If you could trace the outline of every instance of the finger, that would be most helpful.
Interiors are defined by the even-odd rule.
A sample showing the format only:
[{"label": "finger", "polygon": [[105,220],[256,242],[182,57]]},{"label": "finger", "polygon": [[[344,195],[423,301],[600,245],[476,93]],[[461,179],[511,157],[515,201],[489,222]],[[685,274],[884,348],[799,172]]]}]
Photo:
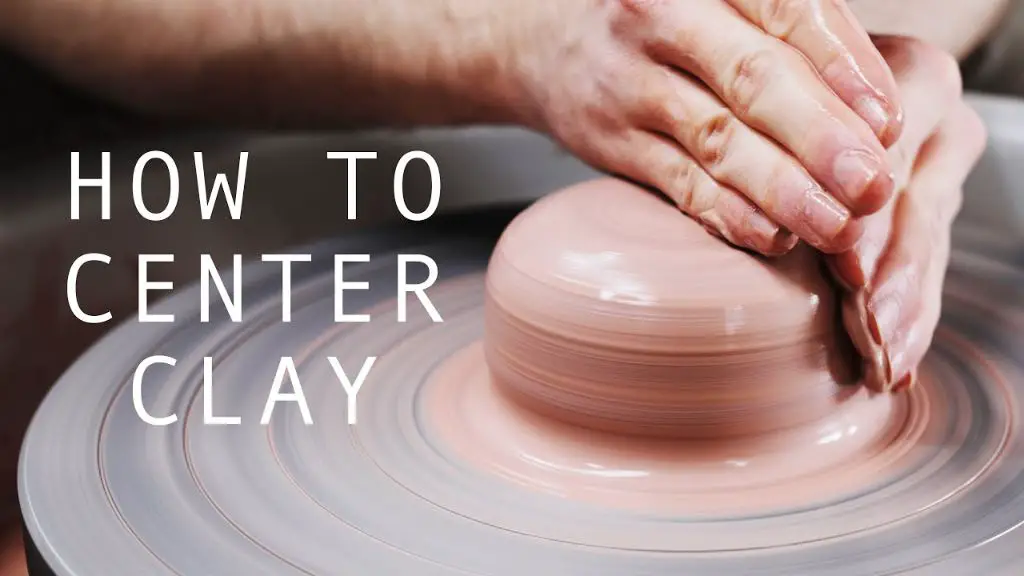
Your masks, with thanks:
[{"label": "finger", "polygon": [[[899,190],[906,186],[921,148],[925,142],[937,129],[940,123],[958,103],[962,92],[959,72],[954,60],[944,53],[916,40],[895,37],[878,40],[881,50],[892,67],[904,102],[908,110],[901,139],[887,151],[890,163],[896,171],[896,180]],[[875,273],[878,261],[889,241],[895,197],[879,212],[863,219],[863,234],[852,250],[830,257],[827,262],[835,278],[850,290],[866,286]]]},{"label": "finger", "polygon": [[845,297],[843,304],[843,323],[864,363],[864,384],[876,391],[888,391],[907,371],[895,363],[905,360],[904,355],[894,356],[910,342],[905,338],[909,329],[916,328],[927,310],[941,294],[933,292],[935,281],[931,277],[943,237],[932,224],[932,215],[924,215],[920,201],[943,202],[951,199],[939,196],[932,198],[912,197],[908,191],[898,198],[891,217],[892,225],[889,240],[879,264],[877,278],[881,285],[877,291],[857,290]]},{"label": "finger", "polygon": [[851,248],[860,233],[859,225],[846,208],[829,196],[798,162],[772,141],[744,124],[698,81],[661,67],[659,81],[642,86],[636,95],[636,123],[652,131],[667,135],[680,144],[708,175],[722,185],[736,191],[756,206],[773,221],[820,250],[831,254]]},{"label": "finger", "polygon": [[856,217],[878,211],[892,195],[894,186],[883,148],[867,124],[862,120],[824,84],[803,56],[785,44],[765,34],[719,0],[692,0],[688,2],[663,2],[655,4],[651,24],[653,38],[646,49],[655,61],[693,73],[718,96],[742,122],[777,142],[793,156],[828,193]]},{"label": "finger", "polygon": [[828,86],[870,126],[883,146],[888,147],[896,141],[902,129],[902,112],[897,84],[889,68],[863,28],[856,20],[844,0],[729,0],[730,4],[748,19],[767,33],[794,47],[807,58]]},{"label": "finger", "polygon": [[899,199],[893,215],[893,233],[891,241],[880,262],[875,285],[868,294],[864,313],[869,334],[874,344],[882,348],[886,357],[875,365],[880,387],[884,389],[901,380],[914,369],[927,349],[941,303],[941,293],[948,257],[951,225],[961,205],[962,185],[984,147],[984,129],[978,116],[966,104],[960,104],[925,145],[910,185]]},{"label": "finger", "polygon": [[918,369],[915,368],[909,372],[895,383],[890,391],[895,394],[909,389],[918,384]]},{"label": "finger", "polygon": [[[941,299],[942,285],[948,261],[949,249],[948,237],[937,244],[930,268],[930,272],[922,289],[924,293],[922,299],[923,305],[912,323],[889,344],[889,349],[891,377],[889,389],[893,391],[909,388],[913,383],[913,374],[931,346],[941,315]],[[885,382],[880,389],[886,389]]]},{"label": "finger", "polygon": [[895,392],[911,388],[915,382],[917,367],[923,359],[930,347],[941,316],[942,287],[949,256],[949,234],[943,234],[937,239],[928,269],[927,275],[922,285],[921,305],[916,316],[896,334],[895,338],[887,344],[888,378],[873,378],[871,386],[878,390],[889,390]]},{"label": "finger", "polygon": [[883,253],[891,235],[893,210],[897,199],[895,197],[882,211],[862,219],[860,224],[862,231],[861,235],[850,250],[836,254],[827,255],[825,260],[833,278],[847,291],[854,291],[867,287],[877,268],[877,263]]},{"label": "finger", "polygon": [[721,184],[708,175],[686,152],[675,143],[658,134],[637,130],[620,140],[612,150],[610,164],[623,176],[658,189],[677,205],[682,211],[702,224],[708,231],[734,245],[768,256],[776,256],[786,253],[796,245],[797,237],[782,228],[734,190]]},{"label": "finger", "polygon": [[863,364],[863,383],[870,389],[876,391],[883,391],[886,382],[891,381],[892,375],[890,359],[883,346],[872,338],[870,330],[866,327],[868,323],[866,302],[867,294],[863,291],[857,291],[845,296],[842,301],[842,324]]},{"label": "finger", "polygon": [[895,393],[911,389],[917,384],[917,369],[915,368],[898,381],[892,388],[891,391]]}]

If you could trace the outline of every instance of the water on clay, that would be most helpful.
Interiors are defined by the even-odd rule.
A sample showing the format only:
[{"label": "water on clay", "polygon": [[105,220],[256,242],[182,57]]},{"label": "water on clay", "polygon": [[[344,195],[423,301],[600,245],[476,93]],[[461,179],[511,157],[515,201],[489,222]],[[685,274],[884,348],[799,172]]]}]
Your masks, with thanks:
[{"label": "water on clay", "polygon": [[[762,420],[760,434],[715,438],[701,431],[735,429],[736,417],[698,422],[676,416],[689,413],[693,396],[672,395],[658,427],[638,436],[619,434],[615,427],[638,412],[621,412],[590,427],[539,414],[488,370],[485,336],[486,263],[511,213],[478,213],[373,234],[353,235],[313,246],[313,264],[296,268],[291,323],[281,323],[280,268],[256,263],[245,270],[246,322],[234,324],[225,315],[199,323],[198,286],[182,291],[153,309],[179,315],[174,325],[127,323],[96,345],[66,373],[39,410],[26,439],[18,478],[27,532],[55,574],[384,574],[512,576],[522,574],[676,574],[845,575],[906,573],[1016,575],[1024,537],[1024,452],[1018,431],[1024,384],[1024,270],[995,239],[964,244],[953,256],[944,298],[944,317],[913,392],[887,400],[860,394],[810,396],[815,418]],[[395,296],[397,254],[425,253],[437,260],[440,276],[428,293],[445,320],[438,324],[415,305],[407,322],[398,323]],[[308,426],[295,406],[279,405],[269,426],[258,423],[281,356],[293,356],[314,423]],[[372,262],[346,269],[347,281],[368,281],[372,289],[346,293],[347,311],[374,315],[367,324],[334,324],[333,257],[337,253],[372,253]],[[151,371],[144,388],[144,403],[153,414],[179,413],[179,422],[163,429],[141,423],[132,403],[131,376],[140,359],[157,353],[178,358],[175,369]],[[370,355],[378,358],[359,395],[357,426],[345,423],[347,398],[326,357],[332,356],[351,373]],[[220,409],[243,418],[241,426],[203,426],[202,357],[215,356],[215,398]],[[659,377],[635,382],[636,386],[656,387]],[[810,330],[803,337],[817,342],[825,333]]]}]

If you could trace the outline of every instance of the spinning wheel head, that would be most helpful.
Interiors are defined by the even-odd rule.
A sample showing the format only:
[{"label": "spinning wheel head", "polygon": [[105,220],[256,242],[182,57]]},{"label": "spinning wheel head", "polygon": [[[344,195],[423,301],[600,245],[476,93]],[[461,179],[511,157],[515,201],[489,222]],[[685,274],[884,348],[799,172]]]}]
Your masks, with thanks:
[{"label": "spinning wheel head", "polygon": [[[1024,384],[1022,272],[995,242],[952,258],[942,327],[911,399],[847,417],[879,416],[867,437],[851,432],[841,410],[824,419],[822,434],[741,451],[724,443],[715,452],[679,449],[696,438],[639,439],[584,429],[525,410],[492,380],[485,359],[485,265],[510,214],[476,214],[372,235],[353,235],[310,248],[312,264],[295,268],[291,323],[281,323],[281,268],[257,263],[245,269],[245,322],[199,321],[198,286],[181,291],[152,310],[176,314],[175,324],[123,324],[84,355],[59,381],[34,418],[22,451],[18,485],[27,532],[50,573],[61,576],[92,574],[315,574],[518,575],[524,573],[601,574],[793,574],[846,575],[904,573],[1017,575],[1024,542],[1024,450],[1018,428]],[[399,253],[427,253],[438,265],[439,277],[429,293],[444,323],[415,306],[406,322],[398,322],[395,289]],[[370,253],[372,261],[345,269],[348,281],[367,281],[371,289],[350,292],[345,303],[348,313],[370,313],[370,323],[334,323],[334,257],[336,253]],[[297,405],[279,404],[267,426],[259,423],[282,358],[291,357],[314,423],[308,425]],[[154,427],[139,420],[131,394],[132,373],[143,358],[159,354],[177,358],[176,366],[148,374],[141,399],[153,414],[179,414],[172,426]],[[354,372],[370,355],[377,358],[358,395],[358,425],[346,423],[347,396],[327,358]],[[242,418],[238,425],[203,424],[203,356],[215,357],[213,397],[222,411]],[[823,454],[804,483],[795,483],[786,455],[804,445]],[[508,306],[509,291],[498,285],[493,302]],[[851,411],[867,403],[843,402]]]}]

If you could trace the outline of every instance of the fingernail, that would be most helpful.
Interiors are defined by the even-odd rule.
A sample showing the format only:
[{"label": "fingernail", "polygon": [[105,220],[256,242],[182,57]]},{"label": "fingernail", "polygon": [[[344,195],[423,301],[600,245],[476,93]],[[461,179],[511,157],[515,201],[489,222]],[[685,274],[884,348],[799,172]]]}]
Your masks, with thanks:
[{"label": "fingernail", "polygon": [[881,161],[873,154],[859,150],[846,150],[836,157],[833,167],[833,176],[840,190],[840,194],[851,212],[858,215],[872,213],[883,207],[888,200],[894,186],[894,177],[881,169]]},{"label": "fingernail", "polygon": [[889,296],[874,300],[868,303],[868,317],[873,339],[879,345],[885,345],[890,342],[896,329],[900,313],[900,303],[897,297]]},{"label": "fingernail", "polygon": [[725,226],[721,218],[712,210],[708,210],[698,215],[698,220],[705,229],[712,235],[726,240],[732,242],[733,240],[726,235]]},{"label": "fingernail", "polygon": [[771,241],[780,231],[779,227],[760,211],[756,210],[745,210],[745,216],[741,225],[749,230],[759,238]]},{"label": "fingernail", "polygon": [[895,105],[895,110],[890,119],[885,132],[879,136],[881,145],[888,150],[902,136],[905,123],[903,110],[900,105]]},{"label": "fingernail", "polygon": [[874,358],[866,358],[864,366],[865,384],[871,389],[877,392],[887,392],[891,390],[892,386],[892,370],[889,358],[888,350],[884,347],[880,347],[877,352]]},{"label": "fingernail", "polygon": [[767,254],[776,256],[785,254],[791,251],[799,241],[798,237],[790,231],[785,229],[780,229],[774,236],[768,249]]},{"label": "fingernail", "polygon": [[896,393],[912,389],[916,383],[917,379],[916,370],[912,370],[902,378],[891,388],[891,392]]},{"label": "fingernail", "polygon": [[881,141],[890,130],[890,123],[891,117],[884,103],[877,97],[865,95],[856,99],[854,103],[854,110],[869,126]]},{"label": "fingernail", "polygon": [[747,210],[744,218],[739,224],[741,234],[745,244],[751,249],[766,256],[778,256],[784,254],[793,248],[798,240],[792,233],[776,224],[760,211],[754,210]]},{"label": "fingernail", "polygon": [[831,245],[832,241],[842,233],[850,218],[848,210],[823,191],[817,188],[812,188],[805,196],[804,214],[812,231],[818,236],[817,241],[822,244]]}]

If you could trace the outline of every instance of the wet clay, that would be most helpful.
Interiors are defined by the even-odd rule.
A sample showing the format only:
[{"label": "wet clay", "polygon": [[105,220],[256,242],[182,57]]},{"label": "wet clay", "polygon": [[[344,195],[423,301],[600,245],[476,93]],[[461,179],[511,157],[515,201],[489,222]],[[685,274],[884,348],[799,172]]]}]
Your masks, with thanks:
[{"label": "wet clay", "polygon": [[477,467],[531,489],[607,508],[649,513],[672,513],[684,517],[710,516],[715,517],[773,513],[827,503],[866,490],[906,467],[906,454],[918,442],[950,424],[947,417],[950,401],[932,391],[916,390],[911,394],[870,396],[865,388],[853,393],[830,414],[811,424],[745,438],[702,439],[650,438],[588,429],[545,416],[509,398],[490,376],[479,341],[454,354],[431,376],[426,399],[430,422],[446,448]]},{"label": "wet clay", "polygon": [[[770,260],[736,249],[715,238],[658,195],[621,180],[607,178],[582,183],[543,198],[510,223],[496,247],[486,273],[485,354],[495,381],[506,394],[544,415],[593,429],[636,435],[715,439],[764,435],[814,424],[833,414],[855,395],[852,353],[838,318],[836,295],[816,252],[802,245],[783,257]],[[890,404],[880,401],[863,406],[864,418],[883,420]]]},{"label": "wet clay", "polygon": [[432,376],[427,404],[439,437],[464,460],[531,488],[609,508],[719,516],[765,513],[823,502],[870,487],[925,431],[928,409],[942,400],[872,394],[853,380],[851,349],[843,337],[834,287],[815,252],[802,246],[783,258],[764,259],[721,242],[656,194],[620,180],[600,178],[549,195],[520,214],[505,230],[490,260],[485,283],[485,336],[447,359]]}]

